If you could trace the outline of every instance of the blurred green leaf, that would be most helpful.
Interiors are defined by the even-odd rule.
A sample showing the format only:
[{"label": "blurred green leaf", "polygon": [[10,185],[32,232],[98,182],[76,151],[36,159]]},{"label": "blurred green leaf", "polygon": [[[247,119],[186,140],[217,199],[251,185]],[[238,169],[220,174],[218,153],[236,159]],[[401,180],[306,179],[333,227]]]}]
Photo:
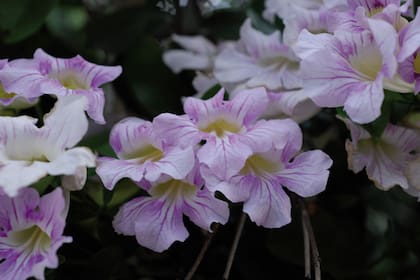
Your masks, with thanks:
[{"label": "blurred green leaf", "polygon": [[388,229],[388,217],[384,212],[378,211],[370,207],[367,208],[366,226],[367,228],[372,234],[377,235],[384,235]]},{"label": "blurred green leaf", "polygon": [[4,42],[9,43],[15,43],[26,38],[34,33],[40,29],[42,25],[45,21],[48,14],[56,4],[57,0],[45,0],[41,3],[38,1],[16,1],[21,3],[22,7],[18,8],[24,11],[17,12],[14,10],[17,15],[17,19],[12,23],[10,19],[6,25],[9,32],[7,36],[5,37]]},{"label": "blurred green leaf", "polygon": [[62,40],[67,44],[71,46],[76,49],[80,49],[85,45],[86,35],[84,31],[85,26],[87,23],[89,18],[88,14],[86,10],[83,6],[71,5],[57,5],[51,12],[47,18],[46,24],[49,30],[53,35]]}]

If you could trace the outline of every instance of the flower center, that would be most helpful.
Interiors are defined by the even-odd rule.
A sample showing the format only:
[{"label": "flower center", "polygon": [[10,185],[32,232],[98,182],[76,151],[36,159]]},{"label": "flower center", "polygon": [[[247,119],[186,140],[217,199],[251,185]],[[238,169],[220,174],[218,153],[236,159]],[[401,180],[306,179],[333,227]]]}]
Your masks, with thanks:
[{"label": "flower center", "polygon": [[415,73],[420,74],[420,51],[418,51],[414,60],[414,71]]},{"label": "flower center", "polygon": [[282,166],[280,163],[273,162],[265,158],[261,155],[257,154],[254,154],[247,159],[244,166],[240,171],[240,174],[245,175],[253,174],[259,176],[260,176],[267,173],[274,173],[280,170],[281,170]]},{"label": "flower center", "polygon": [[208,133],[213,132],[219,137],[223,137],[225,133],[226,132],[233,133],[237,133],[239,132],[241,128],[235,124],[229,122],[224,119],[219,119],[211,123],[204,128],[199,130]]},{"label": "flower center", "polygon": [[2,85],[0,83],[0,99],[10,99],[12,98],[17,94],[13,93],[7,93],[4,89]]},{"label": "flower center", "polygon": [[385,7],[379,6],[371,9],[369,9],[368,13],[368,17],[372,17],[376,15],[377,14],[381,13],[384,9],[384,8]]},{"label": "flower center", "polygon": [[89,85],[88,87],[85,82],[77,75],[73,73],[69,72],[63,72],[55,75],[50,75],[54,78],[58,79],[61,84],[66,88],[74,90],[77,89],[89,89]]},{"label": "flower center", "polygon": [[147,145],[143,147],[130,154],[128,157],[130,159],[136,159],[139,163],[143,163],[147,161],[156,161],[160,160],[163,156],[163,152],[159,149],[155,147],[152,145]]},{"label": "flower center", "polygon": [[191,196],[195,194],[197,190],[197,187],[191,184],[184,181],[172,179],[170,180],[165,182],[157,185],[152,188],[150,192],[153,197],[164,197],[171,200],[175,200],[178,196],[186,197]]},{"label": "flower center", "polygon": [[42,251],[46,251],[50,247],[51,243],[51,238],[41,228],[36,225],[30,227],[22,230],[13,231],[8,234],[7,239],[9,241],[10,245],[23,248],[27,251],[31,253]]},{"label": "flower center", "polygon": [[378,48],[372,46],[372,47],[363,48],[359,49],[357,54],[350,58],[350,62],[353,67],[359,72],[371,80],[375,80],[382,67],[382,57],[380,52]]}]

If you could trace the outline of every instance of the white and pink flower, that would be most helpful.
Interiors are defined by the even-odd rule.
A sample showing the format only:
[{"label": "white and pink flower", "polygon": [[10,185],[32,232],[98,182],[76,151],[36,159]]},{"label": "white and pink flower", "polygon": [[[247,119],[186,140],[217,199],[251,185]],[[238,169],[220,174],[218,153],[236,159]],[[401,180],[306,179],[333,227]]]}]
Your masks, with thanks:
[{"label": "white and pink flower", "polygon": [[36,190],[30,188],[26,188],[19,193],[16,197],[11,198],[5,195],[0,195],[0,279],[23,280],[33,277],[40,279],[44,279],[44,268],[57,268],[59,263],[57,255],[57,251],[64,243],[68,243],[72,241],[71,237],[63,236],[63,232],[65,225],[65,202],[61,188],[57,188],[52,192],[40,197]]}]

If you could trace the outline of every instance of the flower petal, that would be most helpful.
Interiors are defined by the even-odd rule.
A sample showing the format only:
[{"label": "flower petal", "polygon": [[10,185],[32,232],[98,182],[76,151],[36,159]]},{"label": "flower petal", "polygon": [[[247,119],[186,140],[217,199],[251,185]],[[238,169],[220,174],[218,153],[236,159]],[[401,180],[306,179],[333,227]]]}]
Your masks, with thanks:
[{"label": "flower petal", "polygon": [[285,168],[278,173],[277,176],[283,186],[284,186],[303,197],[313,196],[323,191],[326,186],[329,174],[328,168],[330,168],[332,164],[331,158],[320,150],[311,151],[305,152],[297,156],[292,162],[287,164]]}]

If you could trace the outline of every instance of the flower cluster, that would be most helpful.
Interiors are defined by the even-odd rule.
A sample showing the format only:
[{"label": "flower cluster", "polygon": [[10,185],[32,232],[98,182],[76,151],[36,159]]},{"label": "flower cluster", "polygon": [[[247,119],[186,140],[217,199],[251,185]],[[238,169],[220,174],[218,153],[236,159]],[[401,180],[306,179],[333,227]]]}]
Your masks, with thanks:
[{"label": "flower cluster", "polygon": [[[85,184],[88,167],[95,167],[96,157],[88,147],[75,147],[88,130],[88,120],[85,112],[98,123],[104,123],[103,111],[104,101],[104,93],[99,86],[116,78],[121,72],[121,67],[100,66],[87,62],[80,55],[70,59],[54,58],[38,48],[33,59],[0,60],[0,106],[2,113],[0,120],[0,278],[21,280],[33,277],[44,280],[44,267],[54,268],[58,266],[57,250],[64,243],[71,242],[71,238],[63,236],[63,232],[69,204],[69,191],[82,189]],[[34,106],[44,94],[52,95],[57,99],[51,111],[44,115],[37,115],[42,120],[19,114],[20,109]],[[61,183],[57,188],[41,197],[31,186],[47,176],[59,176]]]},{"label": "flower cluster", "polygon": [[[352,0],[314,1],[266,0],[263,17],[271,23],[279,19],[284,23],[284,30],[266,34],[259,31],[252,25],[251,19],[246,19],[240,30],[240,39],[235,42],[222,42],[207,53],[206,68],[201,68],[197,58],[190,58],[188,69],[197,70],[197,80],[204,74],[213,79],[206,85],[219,84],[227,89],[232,97],[241,91],[261,86],[267,90],[270,103],[263,115],[273,117],[290,117],[301,122],[314,115],[321,108],[336,108],[351,133],[351,141],[347,142],[349,168],[357,173],[366,167],[368,177],[380,188],[385,190],[398,185],[411,194],[419,197],[419,184],[416,174],[419,136],[418,123],[410,121],[416,112],[410,111],[396,114],[399,104],[414,104],[418,101],[415,95],[420,91],[420,11],[414,16],[412,1],[382,0]],[[164,60],[172,68],[184,69],[177,60]],[[204,44],[196,44],[193,50],[197,53],[204,54]],[[164,55],[169,56],[178,50],[169,50]],[[186,53],[192,50],[180,43]],[[205,40],[201,36],[194,40]]]},{"label": "flower cluster", "polygon": [[126,203],[119,211],[114,220],[114,226],[117,232],[127,235],[135,235],[138,242],[142,245],[159,252],[165,250],[176,240],[183,241],[188,235],[182,220],[182,214],[186,215],[197,225],[208,230],[213,222],[226,223],[229,215],[227,203],[216,198],[214,193],[218,191],[234,202],[244,202],[244,210],[256,224],[270,228],[280,227],[290,222],[290,201],[284,187],[302,196],[312,196],[324,190],[332,161],[326,154],[318,150],[299,154],[302,144],[302,137],[300,129],[296,123],[290,119],[278,120],[268,120],[259,119],[268,106],[267,92],[262,88],[239,91],[231,101],[224,100],[224,89],[220,90],[215,96],[208,100],[203,100],[192,97],[186,99],[184,103],[185,115],[176,115],[164,113],[154,118],[153,122],[132,118],[125,119],[116,125],[111,132],[110,143],[119,159],[104,157],[98,159],[97,172],[108,189],[112,189],[117,181],[124,177],[130,178],[149,194],[149,196],[136,198]]}]

